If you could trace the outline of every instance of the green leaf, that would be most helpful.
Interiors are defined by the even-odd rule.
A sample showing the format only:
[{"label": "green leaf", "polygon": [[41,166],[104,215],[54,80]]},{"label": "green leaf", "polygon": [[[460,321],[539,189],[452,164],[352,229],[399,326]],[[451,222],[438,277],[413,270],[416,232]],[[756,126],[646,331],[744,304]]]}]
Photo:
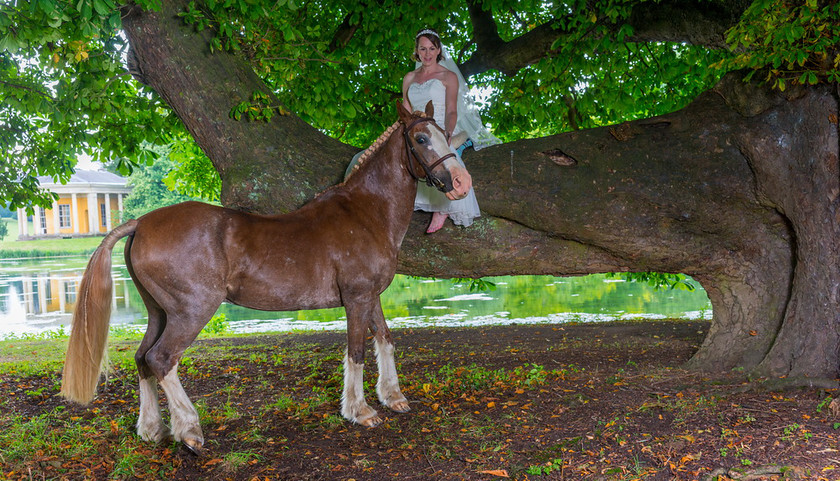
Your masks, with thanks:
[{"label": "green leaf", "polygon": [[119,12],[114,12],[109,16],[108,20],[108,24],[112,29],[117,30],[122,30],[121,16]]},{"label": "green leaf", "polygon": [[343,107],[344,111],[343,113],[347,118],[352,119],[356,117],[356,110],[354,106],[349,102],[345,102]]},{"label": "green leaf", "polygon": [[107,16],[112,10],[112,8],[109,8],[108,3],[104,0],[93,0],[93,6],[96,13],[102,16]]}]

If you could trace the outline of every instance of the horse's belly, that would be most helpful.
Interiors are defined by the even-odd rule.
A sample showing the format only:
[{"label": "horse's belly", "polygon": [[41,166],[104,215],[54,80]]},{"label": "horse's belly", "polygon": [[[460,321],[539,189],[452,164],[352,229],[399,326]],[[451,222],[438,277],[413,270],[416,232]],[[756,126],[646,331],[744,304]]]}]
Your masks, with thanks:
[{"label": "horse's belly", "polygon": [[256,283],[248,282],[229,290],[228,301],[241,306],[259,310],[276,311],[289,311],[337,307],[341,306],[340,294],[335,286],[320,285],[310,282],[299,283],[289,282]]}]

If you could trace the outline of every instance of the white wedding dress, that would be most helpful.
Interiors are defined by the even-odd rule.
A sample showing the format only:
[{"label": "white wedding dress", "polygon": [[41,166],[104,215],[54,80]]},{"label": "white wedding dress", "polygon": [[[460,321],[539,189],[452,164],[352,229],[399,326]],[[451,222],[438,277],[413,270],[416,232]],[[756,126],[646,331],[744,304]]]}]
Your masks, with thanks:
[{"label": "white wedding dress", "polygon": [[[469,226],[480,214],[479,206],[473,189],[471,188],[466,198],[454,201],[447,199],[445,195],[435,188],[427,185],[423,182],[419,182],[417,194],[415,201],[414,210],[446,213],[456,225]],[[415,83],[410,85],[407,92],[409,101],[414,110],[423,111],[430,100],[433,102],[435,122],[443,129],[446,110],[445,101],[445,86],[439,79],[431,79],[421,84]],[[463,162],[455,149],[456,146],[452,146],[452,152],[456,154],[458,161],[464,166]],[[460,133],[457,125],[453,135]]]}]

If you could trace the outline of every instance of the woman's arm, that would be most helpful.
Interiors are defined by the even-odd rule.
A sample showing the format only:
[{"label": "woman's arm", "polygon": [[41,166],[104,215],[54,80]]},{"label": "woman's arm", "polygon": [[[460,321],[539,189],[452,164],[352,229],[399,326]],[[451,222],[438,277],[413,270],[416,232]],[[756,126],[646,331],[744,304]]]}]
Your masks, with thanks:
[{"label": "woman's arm", "polygon": [[404,77],[402,85],[403,106],[410,112],[413,112],[413,109],[411,105],[409,100],[407,91],[413,80],[414,75],[414,71],[412,71],[407,73]]},{"label": "woman's arm", "polygon": [[459,87],[457,77],[453,72],[447,70],[444,76],[443,82],[446,90],[445,100],[446,102],[446,113],[444,121],[445,125],[444,131],[445,129],[448,141],[457,125],[457,103],[459,92]]}]

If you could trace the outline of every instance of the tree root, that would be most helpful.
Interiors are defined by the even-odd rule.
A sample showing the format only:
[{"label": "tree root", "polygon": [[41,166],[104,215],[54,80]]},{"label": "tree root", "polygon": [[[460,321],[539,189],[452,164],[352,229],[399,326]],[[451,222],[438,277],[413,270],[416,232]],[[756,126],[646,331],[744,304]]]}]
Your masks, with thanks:
[{"label": "tree root", "polygon": [[790,377],[788,378],[782,378],[766,379],[758,384],[758,389],[769,391],[786,391],[798,389],[814,389],[833,390],[840,389],[840,383],[837,379],[825,378]]},{"label": "tree root", "polygon": [[825,378],[791,377],[787,378],[776,378],[759,380],[726,391],[731,394],[750,392],[757,392],[764,391],[769,392],[790,391],[798,389],[809,389],[836,390],[840,389],[840,383],[837,379]]},{"label": "tree root", "polygon": [[764,479],[768,476],[775,476],[794,473],[795,474],[800,470],[796,467],[772,465],[766,465],[762,466],[757,466],[749,470],[741,469],[720,467],[714,470],[708,475],[703,478],[703,481],[718,481],[722,475],[725,479],[729,479],[739,481],[750,481]]}]

